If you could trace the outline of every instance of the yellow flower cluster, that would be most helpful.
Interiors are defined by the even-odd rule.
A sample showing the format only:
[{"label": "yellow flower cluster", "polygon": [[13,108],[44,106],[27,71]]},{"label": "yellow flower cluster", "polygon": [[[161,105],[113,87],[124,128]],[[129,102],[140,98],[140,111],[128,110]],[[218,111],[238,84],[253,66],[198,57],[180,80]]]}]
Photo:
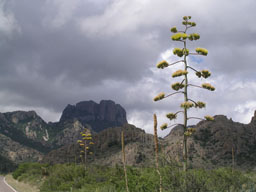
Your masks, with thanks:
[{"label": "yellow flower cluster", "polygon": [[157,101],[163,99],[165,97],[165,93],[159,93],[154,99],[154,101]]},{"label": "yellow flower cluster", "polygon": [[196,74],[200,79],[201,76],[205,78],[207,78],[211,76],[211,73],[207,70],[203,70],[200,72],[201,71],[196,72]]},{"label": "yellow flower cluster", "polygon": [[178,70],[172,74],[173,79],[174,77],[178,77],[183,75],[187,75],[188,73],[188,71],[184,70]]},{"label": "yellow flower cluster", "polygon": [[180,89],[184,88],[184,84],[180,83],[181,82],[177,82],[171,85],[172,89],[176,90],[177,91]]},{"label": "yellow flower cluster", "polygon": [[190,136],[196,131],[195,128],[188,128],[187,131],[184,132],[184,135],[189,136]]},{"label": "yellow flower cluster", "polygon": [[189,25],[193,27],[197,25],[196,24],[195,22],[183,21],[182,24],[185,25]]},{"label": "yellow flower cluster", "polygon": [[184,102],[181,104],[182,109],[183,108],[188,109],[194,106],[195,105],[191,102],[188,101]]},{"label": "yellow flower cluster", "polygon": [[204,78],[206,78],[210,77],[211,73],[207,70],[202,70],[201,73]]},{"label": "yellow flower cluster", "polygon": [[183,20],[187,20],[193,18],[190,16],[185,16],[184,15]]},{"label": "yellow flower cluster", "polygon": [[204,116],[207,121],[213,121],[214,119],[214,117],[210,116]]},{"label": "yellow flower cluster", "polygon": [[192,27],[196,26],[196,23],[194,22],[190,22],[187,20],[191,19],[191,16],[184,16],[183,19],[184,21],[181,23],[184,25],[191,25]]},{"label": "yellow flower cluster", "polygon": [[173,50],[173,54],[178,56],[181,57],[184,55],[187,55],[185,56],[189,55],[189,49],[185,49],[175,48]]},{"label": "yellow flower cluster", "polygon": [[[82,147],[82,151],[81,149],[80,153],[87,153],[87,150],[88,152],[90,148],[89,148],[88,143],[90,144],[89,145],[93,145],[95,143],[91,142],[93,141],[87,142],[87,140],[91,140],[92,140],[92,134],[91,134],[89,129],[85,128],[84,129],[81,133],[80,131],[80,135],[82,136],[82,140],[77,140],[77,143],[79,143],[79,146]],[[90,154],[93,152],[88,153]]]},{"label": "yellow flower cluster", "polygon": [[208,50],[204,48],[196,48],[195,50],[198,54],[203,55],[207,56],[206,55],[208,54]]},{"label": "yellow flower cluster", "polygon": [[164,123],[164,124],[160,126],[161,131],[162,130],[166,129],[168,125],[166,124],[168,123]]},{"label": "yellow flower cluster", "polygon": [[175,34],[171,36],[172,40],[176,41],[183,40],[187,39],[188,35],[185,33],[175,33]]},{"label": "yellow flower cluster", "polygon": [[178,32],[177,31],[177,30],[176,26],[173,27],[169,30],[174,33]]},{"label": "yellow flower cluster", "polygon": [[157,68],[161,68],[162,69],[169,66],[168,62],[164,60],[162,61],[157,64]]},{"label": "yellow flower cluster", "polygon": [[87,140],[92,140],[92,137],[85,137],[82,139]]},{"label": "yellow flower cluster", "polygon": [[196,33],[193,33],[189,35],[188,37],[189,41],[190,39],[191,41],[200,39],[200,35]]},{"label": "yellow flower cluster", "polygon": [[177,114],[172,113],[168,113],[169,114],[165,114],[167,115],[165,116],[171,120],[176,119],[177,118]]},{"label": "yellow flower cluster", "polygon": [[215,89],[212,85],[208,83],[204,83],[203,85],[202,83],[202,87],[211,91],[214,91]]},{"label": "yellow flower cluster", "polygon": [[196,107],[200,108],[204,108],[206,105],[204,102],[198,101],[195,106]]}]

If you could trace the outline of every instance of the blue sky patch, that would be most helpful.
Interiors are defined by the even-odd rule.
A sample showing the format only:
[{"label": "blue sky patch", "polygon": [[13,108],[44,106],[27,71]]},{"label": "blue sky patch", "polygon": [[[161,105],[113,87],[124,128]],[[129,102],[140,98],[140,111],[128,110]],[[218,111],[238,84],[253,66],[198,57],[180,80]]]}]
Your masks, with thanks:
[{"label": "blue sky patch", "polygon": [[201,57],[191,56],[190,57],[191,61],[194,62],[198,63],[199,64],[203,62],[203,59]]}]

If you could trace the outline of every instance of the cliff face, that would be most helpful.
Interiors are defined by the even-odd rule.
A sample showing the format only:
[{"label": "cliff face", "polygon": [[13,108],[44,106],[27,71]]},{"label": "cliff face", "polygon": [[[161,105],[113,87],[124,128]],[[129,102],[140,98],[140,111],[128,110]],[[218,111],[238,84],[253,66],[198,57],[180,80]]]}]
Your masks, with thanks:
[{"label": "cliff face", "polygon": [[37,112],[31,111],[27,112],[21,111],[14,111],[16,112],[0,113],[0,134],[2,134],[8,137],[12,140],[18,143],[22,143],[22,145],[41,151],[47,151],[48,147],[48,143],[49,137],[48,130],[49,126],[35,113]]},{"label": "cliff face", "polygon": [[43,157],[43,153],[31,147],[25,146],[27,145],[22,145],[22,143],[17,142],[2,134],[0,134],[0,151],[1,149],[0,155],[12,161],[13,162],[18,163],[26,161],[32,162],[30,161],[41,161]]},{"label": "cliff face", "polygon": [[126,114],[125,110],[118,104],[116,104],[112,101],[108,100],[103,100],[98,104],[93,101],[84,101],[80,102],[73,106],[74,105],[68,105],[64,110],[60,119],[60,122],[71,121],[75,119],[79,120],[83,125],[89,124],[92,128],[93,131],[98,132],[110,127],[122,126],[123,125],[127,123]]}]

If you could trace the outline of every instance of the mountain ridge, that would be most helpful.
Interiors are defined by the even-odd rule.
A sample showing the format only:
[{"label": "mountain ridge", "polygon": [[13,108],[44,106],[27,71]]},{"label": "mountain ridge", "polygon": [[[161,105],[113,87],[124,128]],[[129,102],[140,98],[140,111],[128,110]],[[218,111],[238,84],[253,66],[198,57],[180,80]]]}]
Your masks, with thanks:
[{"label": "mountain ridge", "polygon": [[[4,158],[16,163],[27,161],[39,161],[51,163],[79,162],[79,147],[76,142],[80,137],[80,133],[85,127],[91,130],[95,144],[93,148],[95,155],[91,158],[90,162],[99,164],[112,165],[121,163],[121,150],[120,141],[121,131],[125,131],[125,139],[128,165],[143,166],[153,164],[154,158],[153,135],[144,132],[144,130],[129,124],[126,119],[126,113],[122,106],[113,101],[105,100],[98,104],[93,101],[85,101],[79,102],[75,105],[69,105],[63,110],[63,114],[59,121],[46,123],[35,111],[20,111],[0,113],[0,155]],[[215,115],[215,120],[211,122],[207,121],[201,121],[193,126],[196,130],[193,136],[188,139],[188,145],[189,165],[193,167],[202,167],[213,168],[217,166],[230,166],[232,162],[232,147],[234,152],[236,166],[250,168],[255,168],[256,164],[254,160],[256,157],[256,110],[249,124],[244,124],[235,122],[223,115]],[[172,129],[168,135],[163,138],[159,138],[160,152],[164,158],[171,160],[182,161],[182,148],[183,130],[181,126],[177,126]],[[74,109],[76,113],[71,113]],[[100,126],[96,130],[95,126]],[[64,112],[68,108],[73,108],[69,109]]]}]

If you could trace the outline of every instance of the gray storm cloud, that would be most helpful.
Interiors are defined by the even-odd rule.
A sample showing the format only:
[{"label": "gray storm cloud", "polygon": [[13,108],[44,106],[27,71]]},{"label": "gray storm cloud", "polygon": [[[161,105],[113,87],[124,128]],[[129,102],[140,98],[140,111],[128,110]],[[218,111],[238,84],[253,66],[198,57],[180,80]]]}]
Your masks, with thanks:
[{"label": "gray storm cloud", "polygon": [[113,0],[106,1],[78,0],[70,1],[54,0],[48,1],[34,0],[29,2],[25,0],[11,1],[0,0],[0,102],[1,111],[36,109],[41,116],[47,121],[56,121],[64,107],[69,103],[73,104],[82,100],[91,100],[112,99],[126,108],[129,121],[151,133],[152,129],[152,114],[156,112],[161,115],[160,122],[165,122],[164,114],[178,109],[180,97],[175,97],[165,101],[155,103],[151,100],[159,91],[171,92],[170,84],[175,81],[170,78],[172,69],[162,71],[155,68],[156,63],[162,59],[174,60],[178,59],[170,55],[172,48],[180,45],[171,41],[169,28],[173,26],[181,27],[181,20],[183,15],[191,15],[197,26],[193,31],[201,33],[201,40],[189,44],[190,48],[203,47],[209,49],[209,55],[199,63],[194,59],[190,59],[193,65],[203,69],[208,68],[213,74],[211,80],[216,88],[216,93],[209,93],[199,90],[191,91],[192,96],[204,100],[207,104],[206,111],[191,111],[191,114],[224,114],[238,121],[248,122],[256,107],[254,95],[256,91],[254,70],[256,61],[253,55],[256,50],[255,38],[256,30],[254,23],[255,14],[253,9],[256,3],[252,0],[225,1],[217,0],[204,1],[200,0],[173,1],[165,0],[156,1],[150,0],[137,1]]}]

